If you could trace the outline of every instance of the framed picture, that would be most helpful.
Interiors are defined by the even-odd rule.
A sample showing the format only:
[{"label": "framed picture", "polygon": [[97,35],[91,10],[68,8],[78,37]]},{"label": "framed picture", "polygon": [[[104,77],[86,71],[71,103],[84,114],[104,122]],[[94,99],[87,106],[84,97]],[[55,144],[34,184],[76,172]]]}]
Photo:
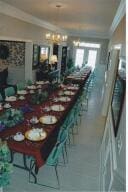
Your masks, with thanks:
[{"label": "framed picture", "polygon": [[34,44],[33,47],[33,69],[37,68],[37,67],[39,63],[39,46],[36,44]]},{"label": "framed picture", "polygon": [[126,66],[126,62],[124,58],[120,58],[118,68],[116,74],[116,78],[115,80],[113,92],[111,104],[112,118],[112,119],[114,130],[115,138],[117,135],[119,125],[122,112],[124,100],[125,95],[126,81],[126,72],[125,70]]}]

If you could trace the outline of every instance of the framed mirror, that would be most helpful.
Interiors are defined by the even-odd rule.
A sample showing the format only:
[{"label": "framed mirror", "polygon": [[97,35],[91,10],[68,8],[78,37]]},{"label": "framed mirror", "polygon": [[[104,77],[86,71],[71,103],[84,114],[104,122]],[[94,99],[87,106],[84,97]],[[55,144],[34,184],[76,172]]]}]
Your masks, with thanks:
[{"label": "framed mirror", "polygon": [[39,63],[39,46],[36,44],[34,44],[33,47],[33,69],[36,69]]},{"label": "framed mirror", "polygon": [[111,106],[112,114],[112,118],[114,130],[115,138],[117,135],[119,125],[122,112],[124,100],[125,95],[126,81],[126,62],[124,58],[123,57],[119,59],[118,70],[117,68],[115,83],[114,82],[114,87],[112,97]]},{"label": "framed mirror", "polygon": [[50,48],[51,47],[46,46],[42,46],[44,45],[40,46],[39,60],[40,63],[42,63],[46,60],[48,60],[49,63]]}]

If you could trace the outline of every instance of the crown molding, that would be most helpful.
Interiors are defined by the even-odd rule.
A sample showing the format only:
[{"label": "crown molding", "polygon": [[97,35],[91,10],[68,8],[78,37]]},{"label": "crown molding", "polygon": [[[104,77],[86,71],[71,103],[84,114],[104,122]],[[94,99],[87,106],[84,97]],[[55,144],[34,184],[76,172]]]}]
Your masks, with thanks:
[{"label": "crown molding", "polygon": [[54,25],[50,24],[50,23],[43,20],[39,19],[38,18],[33,16],[30,14],[26,13],[23,11],[19,9],[4,2],[0,1],[0,13],[13,17],[26,22],[42,27],[52,31],[57,31],[61,33],[65,33],[67,32],[58,27]]},{"label": "crown molding", "polygon": [[82,32],[71,32],[67,33],[69,34],[69,36],[76,37],[87,38],[85,37],[92,38],[96,38],[105,39],[109,39],[109,34],[104,32],[105,33],[101,32],[87,31],[83,31],[85,32],[80,33]]},{"label": "crown molding", "polygon": [[27,39],[22,39],[13,37],[5,36],[0,36],[0,40],[13,41],[27,42],[33,43],[32,42],[34,41]]},{"label": "crown molding", "polygon": [[118,8],[114,18],[109,31],[109,36],[111,37],[113,33],[117,27],[124,15],[125,15],[126,11],[126,0],[121,0],[120,4]]}]

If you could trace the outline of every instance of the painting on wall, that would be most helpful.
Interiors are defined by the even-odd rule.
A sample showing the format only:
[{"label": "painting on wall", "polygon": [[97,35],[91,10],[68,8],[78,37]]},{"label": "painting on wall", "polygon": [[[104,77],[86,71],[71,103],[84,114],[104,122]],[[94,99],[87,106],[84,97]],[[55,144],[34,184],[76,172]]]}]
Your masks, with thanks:
[{"label": "painting on wall", "polygon": [[125,94],[126,82],[126,73],[124,65],[125,66],[126,66],[126,62],[124,58],[120,58],[120,59],[117,71],[116,76],[113,92],[111,105],[112,113],[112,118],[114,130],[115,137],[117,136],[118,130],[119,125],[122,112],[124,101]]},{"label": "painting on wall", "polygon": [[13,67],[22,66],[25,64],[25,42],[13,41],[0,40],[0,44],[1,50],[0,52],[1,56],[0,56],[3,61],[3,64],[8,65]]}]

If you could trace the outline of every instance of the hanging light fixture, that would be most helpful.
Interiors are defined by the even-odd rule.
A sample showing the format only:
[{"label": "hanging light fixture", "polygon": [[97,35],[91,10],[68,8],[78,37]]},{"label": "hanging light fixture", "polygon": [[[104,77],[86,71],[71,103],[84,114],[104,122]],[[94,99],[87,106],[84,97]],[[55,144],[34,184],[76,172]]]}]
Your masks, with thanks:
[{"label": "hanging light fixture", "polygon": [[74,40],[73,42],[74,46],[79,47],[80,45],[80,39],[78,37],[78,40]]},{"label": "hanging light fixture", "polygon": [[[47,33],[46,34],[45,36],[46,40],[47,40],[52,43],[60,44],[62,42],[66,42],[68,37],[67,35],[63,35],[57,32],[53,33],[49,33],[51,32]],[[61,6],[59,3],[58,5],[56,5],[57,10],[58,8],[58,14],[57,18],[59,18],[59,11],[61,7]]]}]

